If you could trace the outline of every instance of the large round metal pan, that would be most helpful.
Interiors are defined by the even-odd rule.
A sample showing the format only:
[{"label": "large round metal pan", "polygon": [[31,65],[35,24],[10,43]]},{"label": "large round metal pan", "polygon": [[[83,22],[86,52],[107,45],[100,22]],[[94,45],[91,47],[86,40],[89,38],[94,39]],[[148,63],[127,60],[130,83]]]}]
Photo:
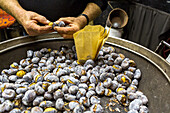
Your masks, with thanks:
[{"label": "large round metal pan", "polygon": [[[105,44],[105,46],[111,46],[115,47],[117,52],[123,53],[126,57],[128,57],[136,62],[137,66],[137,68],[141,69],[142,73],[142,79],[140,80],[139,89],[140,90],[148,97],[149,101],[148,105],[150,112],[151,113],[169,113],[170,109],[170,64],[161,57],[153,52],[149,50],[144,47],[132,42],[118,38],[113,37],[109,37],[109,38]],[[19,62],[21,59],[26,57],[26,51],[30,49],[33,50],[38,50],[44,47],[50,48],[53,49],[59,49],[61,45],[62,46],[65,45],[69,47],[70,47],[74,44],[74,40],[68,39],[64,39],[57,34],[53,33],[49,34],[35,37],[19,37],[6,41],[0,43],[0,71],[5,68],[9,68],[9,65],[13,62]],[[108,98],[102,98],[102,105],[105,107],[108,102]],[[109,112],[108,108],[105,112]],[[124,112],[123,110],[120,112]]]}]

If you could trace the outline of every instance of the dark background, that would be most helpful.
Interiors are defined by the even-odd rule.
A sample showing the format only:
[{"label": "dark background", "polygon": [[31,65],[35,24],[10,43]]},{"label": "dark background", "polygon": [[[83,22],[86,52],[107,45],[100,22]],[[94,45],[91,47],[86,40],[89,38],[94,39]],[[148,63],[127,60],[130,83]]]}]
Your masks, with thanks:
[{"label": "dark background", "polygon": [[[163,40],[169,43],[170,40],[170,19],[168,20],[169,17],[167,16],[167,21],[169,21],[169,22],[166,23],[166,15],[169,15],[170,15],[170,0],[108,0],[108,1],[114,9],[115,8],[119,8],[124,9],[127,13],[129,17],[129,19],[128,23],[124,28],[124,33],[122,37],[122,38],[135,42],[148,48],[152,50],[153,51],[155,51],[157,46],[158,46],[161,41],[162,40]],[[108,5],[105,11],[103,11],[101,15],[97,18],[95,19],[94,23],[95,25],[98,24],[102,25],[104,28],[106,25],[106,21],[110,11],[113,9]],[[142,4],[142,6],[134,10],[136,10],[142,8],[142,10],[140,10],[148,15],[144,15],[142,17],[140,16],[141,12],[134,14],[132,14],[133,10],[129,10],[133,7],[131,6],[135,3]],[[147,37],[138,35],[138,34],[143,33],[145,33],[144,30],[149,28],[150,26],[143,28],[143,26],[147,26],[148,25],[151,24],[156,27],[153,29],[149,31],[151,33]],[[162,57],[163,55],[168,48],[165,47],[167,46],[163,46],[159,52]],[[138,28],[137,24],[142,24]],[[135,30],[136,34],[131,33]],[[139,19],[137,21],[136,19],[139,15]],[[167,56],[164,55],[164,58],[168,57]],[[169,53],[170,49],[167,53],[168,55]],[[164,27],[160,27],[163,25],[164,25]],[[151,15],[149,18],[148,14],[149,15]],[[135,17],[135,21],[134,19],[133,17]],[[153,18],[153,22],[151,21]],[[158,29],[156,29],[157,26]],[[137,15],[136,17],[134,16]],[[145,40],[146,38],[146,42]]]},{"label": "dark background", "polygon": [[[134,2],[139,3],[144,5],[149,6],[156,9],[169,13],[170,13],[170,4],[170,0],[110,0],[106,0],[111,4],[113,8],[115,8],[119,7],[123,9],[128,13],[129,5],[132,3],[130,2]],[[102,24],[100,25],[105,26],[105,23],[108,15],[111,10],[112,10],[109,5],[108,5],[107,9],[97,18],[96,19],[94,22],[94,24]],[[167,2],[168,1],[169,1],[169,3]]]},{"label": "dark background", "polygon": [[[170,13],[170,5],[170,0],[133,0],[129,0],[132,1],[137,2],[142,4],[147,5],[160,10]],[[167,2],[168,1],[169,1],[169,3]]]}]

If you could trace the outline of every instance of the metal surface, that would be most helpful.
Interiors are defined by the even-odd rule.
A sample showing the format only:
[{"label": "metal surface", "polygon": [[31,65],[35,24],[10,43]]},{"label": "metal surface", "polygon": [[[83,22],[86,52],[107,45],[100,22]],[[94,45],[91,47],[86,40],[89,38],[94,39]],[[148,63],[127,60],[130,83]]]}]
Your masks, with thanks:
[{"label": "metal surface", "polygon": [[[116,48],[116,51],[122,53],[127,57],[134,60],[137,64],[137,68],[141,69],[142,73],[142,78],[140,81],[139,90],[141,90],[148,97],[149,101],[149,107],[150,113],[169,113],[170,109],[170,94],[169,96],[170,90],[170,84],[169,80],[170,76],[170,67],[169,63],[164,60],[163,58],[151,51],[137,44],[124,40],[117,38],[112,38],[110,37],[107,41],[105,45],[106,46],[112,46]],[[21,59],[26,57],[26,51],[30,49],[34,50],[38,50],[44,47],[55,49],[59,49],[60,46],[65,45],[69,47],[70,47],[74,44],[74,40],[66,40],[62,38],[57,34],[47,34],[49,35],[44,35],[36,37],[20,37],[0,43],[0,60],[1,64],[0,67],[0,71],[5,68],[9,68],[9,65],[13,62],[19,62]],[[107,103],[108,103],[108,98],[102,98],[102,104],[105,108]],[[105,109],[105,112],[109,112],[109,111]]]}]

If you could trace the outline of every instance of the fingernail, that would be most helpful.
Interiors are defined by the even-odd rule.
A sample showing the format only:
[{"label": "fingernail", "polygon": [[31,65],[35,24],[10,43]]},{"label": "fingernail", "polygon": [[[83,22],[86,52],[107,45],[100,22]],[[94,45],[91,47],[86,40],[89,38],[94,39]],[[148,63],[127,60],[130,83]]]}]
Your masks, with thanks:
[{"label": "fingernail", "polygon": [[49,19],[48,21],[47,19],[47,23],[50,23]]},{"label": "fingernail", "polygon": [[60,21],[55,21],[56,24],[59,24]]}]

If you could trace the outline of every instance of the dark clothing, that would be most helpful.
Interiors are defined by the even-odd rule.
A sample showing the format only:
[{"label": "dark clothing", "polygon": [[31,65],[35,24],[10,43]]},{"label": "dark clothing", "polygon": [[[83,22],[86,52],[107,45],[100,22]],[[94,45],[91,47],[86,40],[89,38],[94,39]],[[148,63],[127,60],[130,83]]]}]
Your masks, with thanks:
[{"label": "dark clothing", "polygon": [[83,12],[86,7],[86,6],[89,2],[93,2],[97,4],[101,9],[102,10],[104,10],[105,9],[107,5],[107,1],[105,0],[18,0],[21,6],[25,9],[31,11],[33,11],[44,16],[51,21],[55,21],[62,17],[74,17],[79,15]]}]

